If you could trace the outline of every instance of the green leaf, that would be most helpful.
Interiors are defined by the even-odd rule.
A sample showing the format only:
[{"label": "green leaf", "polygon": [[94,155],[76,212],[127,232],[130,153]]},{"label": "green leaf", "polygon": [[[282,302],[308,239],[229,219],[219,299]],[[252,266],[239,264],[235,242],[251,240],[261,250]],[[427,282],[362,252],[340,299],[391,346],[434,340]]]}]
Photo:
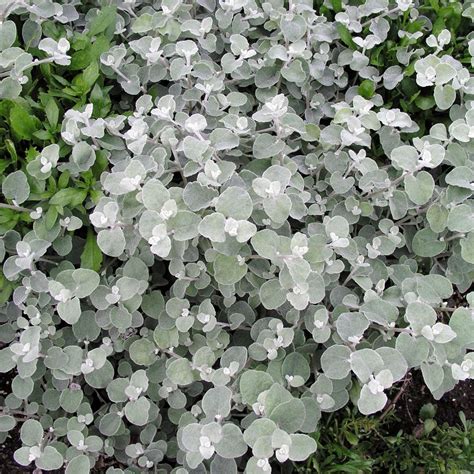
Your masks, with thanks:
[{"label": "green leaf", "polygon": [[168,222],[170,228],[174,230],[173,236],[174,240],[179,241],[183,241],[192,239],[199,234],[198,229],[199,224],[202,219],[197,215],[192,212],[188,211],[178,211],[174,217],[170,218]]},{"label": "green leaf", "polygon": [[289,196],[285,194],[281,194],[273,198],[265,199],[263,203],[265,211],[272,221],[279,223],[283,223],[288,217],[292,207],[292,202]]},{"label": "green leaf", "polygon": [[454,331],[457,335],[456,342],[459,346],[465,347],[474,345],[474,320],[472,317],[471,310],[463,307],[458,307],[453,313],[449,322],[449,325]]},{"label": "green leaf", "polygon": [[66,171],[62,172],[58,179],[57,184],[59,189],[65,189],[68,185],[70,177],[70,175],[69,171]]},{"label": "green leaf", "polygon": [[360,397],[357,404],[360,412],[365,415],[369,415],[374,413],[383,409],[387,401],[387,397],[384,392],[377,393],[375,394],[370,391],[369,387],[365,384],[362,388],[360,393]]},{"label": "green leaf", "polygon": [[245,189],[235,186],[231,186],[224,191],[219,197],[216,204],[216,211],[222,213],[227,217],[231,217],[238,220],[245,220],[249,218],[252,213],[253,205],[250,196]]},{"label": "green leaf", "polygon": [[439,85],[435,86],[434,93],[434,98],[439,109],[446,110],[450,108],[454,103],[456,99],[456,92],[454,88],[449,84],[444,85]]},{"label": "green leaf", "polygon": [[97,61],[93,61],[84,71],[82,74],[82,77],[84,82],[87,87],[87,90],[90,90],[94,84],[100,76],[100,74],[99,65]]},{"label": "green leaf", "polygon": [[16,26],[14,22],[10,20],[7,20],[0,24],[0,52],[12,46],[16,40],[17,32]]},{"label": "green leaf", "polygon": [[265,437],[271,437],[271,436],[277,428],[275,423],[267,418],[256,418],[244,432],[244,440],[249,446],[253,448],[256,443],[260,438]]},{"label": "green leaf", "polygon": [[239,137],[229,130],[222,128],[216,128],[210,133],[209,138],[212,144],[216,150],[224,150],[236,148],[239,144]]},{"label": "green leaf", "polygon": [[64,474],[88,474],[90,471],[90,463],[89,458],[85,455],[80,455],[73,458],[69,461]]},{"label": "green leaf", "polygon": [[424,326],[432,326],[436,321],[436,311],[432,307],[425,303],[418,301],[413,302],[409,303],[406,309],[405,316],[406,320],[410,323],[414,331],[419,333]]},{"label": "green leaf", "polygon": [[212,419],[218,416],[225,418],[229,415],[231,409],[232,391],[227,387],[221,386],[209,389],[204,395],[202,401],[202,408],[207,417]]},{"label": "green leaf", "polygon": [[121,423],[121,417],[115,413],[107,413],[100,421],[99,425],[99,429],[102,434],[106,436],[112,436],[116,434],[120,427]]},{"label": "green leaf", "polygon": [[45,106],[45,113],[48,121],[51,127],[55,129],[58,124],[59,116],[59,108],[55,101],[53,97],[48,97]]},{"label": "green leaf", "polygon": [[16,423],[15,418],[9,415],[0,415],[0,433],[8,432],[9,431],[13,429],[16,425]]},{"label": "green leaf", "polygon": [[90,43],[90,39],[87,46],[82,50],[78,51],[72,55],[71,63],[69,69],[73,71],[84,69],[94,61],[97,61],[102,53],[106,52],[110,47],[110,42],[105,36],[101,35],[95,39],[94,43]]},{"label": "green leaf", "polygon": [[18,139],[23,140],[30,140],[33,138],[33,134],[39,129],[40,123],[38,119],[28,111],[22,107],[16,104],[10,109],[9,119],[10,126],[14,134]]},{"label": "green leaf", "polygon": [[84,95],[88,93],[91,89],[94,84],[100,76],[99,69],[98,61],[92,59],[90,64],[87,67],[82,73],[75,76],[72,82],[72,89],[78,93],[78,95]]},{"label": "green leaf", "polygon": [[289,453],[290,460],[295,461],[303,461],[307,459],[310,455],[316,451],[317,447],[316,441],[310,436],[303,434],[290,434],[291,442]]},{"label": "green leaf", "polygon": [[89,26],[89,30],[88,34],[92,37],[104,32],[111,26],[115,26],[116,16],[116,6],[105,6],[100,10],[98,14],[91,22]]},{"label": "green leaf", "polygon": [[75,413],[78,409],[83,399],[83,392],[80,390],[72,390],[67,388],[62,391],[59,399],[60,405],[67,413]]},{"label": "green leaf", "polygon": [[127,309],[122,306],[117,307],[113,307],[110,312],[110,319],[114,327],[118,328],[122,332],[129,328],[132,322],[132,316]]},{"label": "green leaf", "polygon": [[433,257],[441,253],[445,250],[446,246],[446,242],[438,240],[437,234],[433,232],[430,228],[426,228],[418,231],[415,235],[412,242],[412,248],[414,253],[419,256],[424,257]]},{"label": "green leaf", "polygon": [[331,4],[335,12],[337,13],[341,12],[343,8],[342,5],[342,0],[331,0]]},{"label": "green leaf", "polygon": [[293,398],[293,399],[278,405],[271,413],[268,418],[273,421],[283,430],[288,433],[293,433],[300,429],[304,421],[305,415],[305,408],[303,403],[300,399]]},{"label": "green leaf", "polygon": [[329,347],[323,354],[321,358],[321,366],[326,376],[332,379],[337,380],[345,378],[350,373],[350,365],[349,358],[351,354],[351,350],[347,346],[339,345],[335,345]]},{"label": "green leaf", "polygon": [[8,165],[16,163],[18,161],[18,157],[14,142],[13,141],[9,139],[5,139],[4,143],[5,147],[9,154],[11,158],[11,161],[7,160],[2,161],[0,165],[0,173],[4,173],[3,172],[8,166]]},{"label": "green leaf", "polygon": [[228,256],[219,254],[214,261],[214,276],[217,282],[223,285],[232,285],[240,281],[247,273],[248,266],[244,263],[240,262],[236,256]]},{"label": "green leaf", "polygon": [[469,263],[474,265],[474,232],[471,232],[467,235],[468,236],[460,241],[461,249],[461,255],[464,260]]},{"label": "green leaf", "polygon": [[429,224],[432,231],[438,233],[442,232],[446,227],[448,215],[448,211],[445,207],[440,204],[434,203],[428,210],[426,216]]},{"label": "green leaf", "polygon": [[12,392],[18,399],[22,400],[26,400],[31,394],[34,388],[34,384],[32,380],[28,378],[23,379],[18,376],[16,376],[13,380],[11,384]]},{"label": "green leaf", "polygon": [[156,356],[155,351],[156,347],[149,339],[142,338],[133,342],[129,348],[130,359],[138,365],[148,366],[152,364],[156,361]]},{"label": "green leaf", "polygon": [[30,419],[25,421],[22,426],[20,432],[20,437],[23,443],[28,446],[32,446],[40,444],[43,437],[44,431],[42,426],[39,422],[35,420]]},{"label": "green leaf", "polygon": [[436,363],[421,363],[421,369],[423,376],[424,381],[431,392],[436,391],[440,387],[443,382],[444,376],[444,372],[442,366]]},{"label": "green leaf", "polygon": [[425,338],[415,338],[402,332],[396,340],[396,348],[405,358],[410,368],[418,366],[429,357],[430,345]]},{"label": "green leaf", "polygon": [[190,362],[186,359],[182,358],[178,358],[173,360],[169,365],[166,372],[167,375],[172,382],[178,385],[182,385],[183,386],[191,384],[194,380],[194,376],[192,368]]},{"label": "green leaf", "polygon": [[352,36],[350,32],[347,28],[347,27],[339,23],[338,23],[336,27],[339,35],[343,43],[351,49],[356,51],[357,47],[357,46],[352,39]]},{"label": "green leaf", "polygon": [[456,232],[467,233],[474,230],[474,215],[473,208],[467,204],[462,204],[455,207],[451,208],[448,215],[447,224],[448,229]]},{"label": "green leaf", "polygon": [[19,171],[14,172],[7,175],[2,184],[2,192],[5,198],[9,200],[15,200],[16,204],[21,204],[27,200],[30,194],[30,187],[25,174],[23,171],[19,170]]},{"label": "green leaf", "polygon": [[254,142],[253,149],[253,153],[255,158],[260,159],[264,159],[273,157],[277,155],[282,152],[285,146],[284,142],[276,137],[271,135],[267,133],[260,133],[256,138]]},{"label": "green leaf", "polygon": [[286,299],[286,294],[282,289],[280,283],[278,279],[273,279],[264,282],[261,286],[259,291],[259,295],[262,305],[267,309],[277,309],[285,303]]},{"label": "green leaf", "polygon": [[273,384],[273,379],[268,373],[261,371],[253,370],[249,370],[244,372],[240,379],[239,385],[243,403],[250,405],[256,402],[259,394],[264,391],[269,389]]},{"label": "green leaf", "polygon": [[97,239],[96,235],[93,230],[89,228],[87,232],[86,242],[83,250],[81,256],[81,267],[84,268],[93,270],[97,272],[100,270],[103,259],[103,255],[97,243]]},{"label": "green leaf", "polygon": [[358,88],[358,93],[365,98],[368,99],[372,98],[375,92],[376,88],[375,87],[375,83],[372,81],[367,79],[363,81],[362,82]]},{"label": "green leaf", "polygon": [[419,108],[424,111],[432,109],[436,104],[435,99],[431,96],[422,96],[420,95],[416,97],[415,101],[415,105]]},{"label": "green leaf", "polygon": [[57,307],[57,311],[60,317],[66,322],[72,325],[76,323],[79,319],[81,314],[81,310],[80,301],[77,297],[75,297],[68,301],[58,303]]},{"label": "green leaf", "polygon": [[112,229],[104,229],[100,231],[97,237],[97,243],[102,252],[103,252],[107,255],[114,257],[117,257],[121,255],[125,249],[126,243],[125,238],[123,232],[121,228],[116,228]]},{"label": "green leaf", "polygon": [[425,171],[421,171],[415,176],[411,175],[407,175],[404,179],[405,187],[407,194],[411,201],[418,205],[422,205],[428,202],[432,196],[434,188],[434,180],[430,173]]},{"label": "green leaf", "polygon": [[[248,448],[245,442],[239,427],[232,423],[228,423],[223,426],[222,432],[223,436],[220,442],[216,444],[216,452],[221,458],[228,459],[234,459],[244,455],[247,452]],[[216,471],[220,473],[225,471]]]},{"label": "green leaf", "polygon": [[147,424],[149,416],[149,410],[151,405],[149,400],[144,397],[140,397],[137,401],[130,401],[126,404],[124,409],[126,418],[133,424],[137,426],[143,426]]},{"label": "green leaf", "polygon": [[77,286],[76,285],[75,295],[79,298],[84,298],[90,295],[96,289],[100,282],[100,278],[98,274],[94,271],[90,269],[78,268],[72,272],[72,277]]},{"label": "green leaf", "polygon": [[48,230],[51,230],[54,226],[57,220],[59,214],[58,212],[58,208],[55,206],[50,206],[47,211],[46,214],[45,221],[45,225]]},{"label": "green leaf", "polygon": [[79,206],[86,199],[87,195],[87,191],[83,189],[66,188],[59,191],[50,199],[50,205],[55,205],[63,208],[69,206],[73,208]]},{"label": "green leaf", "polygon": [[306,382],[310,376],[310,367],[308,362],[306,358],[301,354],[297,352],[294,352],[287,355],[282,365],[282,376],[297,376],[301,377],[302,382]]},{"label": "green leaf", "polygon": [[48,471],[56,470],[62,467],[64,461],[63,456],[59,453],[57,449],[51,446],[46,446],[41,454],[40,458],[35,461],[38,468],[43,470]]}]

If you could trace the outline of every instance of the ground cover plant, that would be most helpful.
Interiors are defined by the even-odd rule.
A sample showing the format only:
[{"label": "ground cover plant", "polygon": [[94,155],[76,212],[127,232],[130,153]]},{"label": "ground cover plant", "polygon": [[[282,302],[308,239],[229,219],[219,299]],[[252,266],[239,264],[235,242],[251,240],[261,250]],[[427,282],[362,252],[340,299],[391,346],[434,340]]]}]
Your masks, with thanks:
[{"label": "ground cover plant", "polygon": [[303,474],[317,473],[321,474],[352,473],[356,474],[367,473],[388,473],[392,474],[405,473],[471,473],[474,465],[474,423],[468,420],[463,412],[459,413],[458,426],[451,426],[446,423],[438,424],[434,419],[438,408],[432,404],[425,404],[416,416],[417,422],[413,431],[395,428],[401,421],[392,413],[385,418],[373,417],[363,417],[347,408],[341,412],[334,413],[321,423],[318,433],[318,450],[307,462],[305,466],[299,466],[295,472]]},{"label": "ground cover plant", "polygon": [[338,411],[348,404],[367,416],[385,409],[389,397],[410,372],[421,371],[424,383],[436,399],[474,375],[474,293],[470,291],[474,274],[474,152],[473,3],[441,0],[291,1],[236,0],[71,2],[4,0],[0,1],[0,119],[1,147],[0,260],[0,370],[12,383],[0,407],[1,439],[19,431],[20,442],[13,459],[25,469],[83,474],[95,469],[110,474],[142,472],[205,473],[268,473],[283,462],[303,462],[318,449],[314,436],[322,413]]}]

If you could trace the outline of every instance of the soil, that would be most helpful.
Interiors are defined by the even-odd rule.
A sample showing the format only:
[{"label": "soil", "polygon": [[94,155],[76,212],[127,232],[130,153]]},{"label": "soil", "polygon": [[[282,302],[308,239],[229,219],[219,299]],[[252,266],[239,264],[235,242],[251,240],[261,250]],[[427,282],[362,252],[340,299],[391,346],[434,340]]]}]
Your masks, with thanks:
[{"label": "soil", "polygon": [[35,470],[31,467],[24,467],[19,465],[14,461],[13,456],[14,451],[18,449],[22,445],[19,436],[19,429],[15,429],[10,432],[10,436],[2,443],[0,445],[0,472],[4,473],[15,474],[29,473]]},{"label": "soil", "polygon": [[447,423],[451,426],[460,425],[461,423],[459,416],[460,411],[464,412],[467,419],[474,419],[474,380],[469,380],[458,383],[454,389],[447,393],[439,400],[435,400],[428,389],[424,384],[420,370],[408,375],[407,381],[402,387],[403,392],[399,396],[394,407],[396,417],[399,421],[396,424],[398,429],[402,429],[408,433],[416,433],[420,425],[419,413],[422,406],[428,403],[432,403],[437,409],[435,419],[439,424]]}]

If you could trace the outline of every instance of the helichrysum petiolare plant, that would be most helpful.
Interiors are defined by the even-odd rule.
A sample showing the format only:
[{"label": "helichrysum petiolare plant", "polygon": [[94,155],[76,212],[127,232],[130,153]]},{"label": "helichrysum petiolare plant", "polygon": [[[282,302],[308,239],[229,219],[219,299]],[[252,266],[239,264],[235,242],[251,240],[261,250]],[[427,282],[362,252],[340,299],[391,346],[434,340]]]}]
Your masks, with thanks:
[{"label": "helichrysum petiolare plant", "polygon": [[1,372],[12,374],[11,392],[3,400],[0,418],[2,437],[20,427],[21,444],[13,456],[20,465],[83,474],[94,467],[108,474],[148,472],[269,474],[274,463],[306,460],[317,448],[313,433],[323,412],[333,412],[352,402],[367,416],[385,408],[388,391],[412,369],[421,369],[427,388],[438,398],[474,372],[474,293],[468,293],[474,277],[474,152],[473,3],[469,1],[241,0],[66,2],[43,0],[0,1],[0,114],[3,143],[0,219]]}]

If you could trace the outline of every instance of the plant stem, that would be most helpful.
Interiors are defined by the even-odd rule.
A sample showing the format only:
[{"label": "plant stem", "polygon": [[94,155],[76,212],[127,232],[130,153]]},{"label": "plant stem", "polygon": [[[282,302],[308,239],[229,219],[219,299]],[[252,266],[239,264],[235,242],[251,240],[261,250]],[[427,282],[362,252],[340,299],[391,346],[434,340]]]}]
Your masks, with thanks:
[{"label": "plant stem", "polygon": [[14,210],[18,212],[27,212],[29,213],[33,210],[20,206],[12,205],[8,204],[0,203],[0,208],[2,208]]},{"label": "plant stem", "polygon": [[396,7],[388,11],[365,22],[360,26],[364,27],[370,25],[372,21],[373,21],[379,18],[383,18],[391,14],[399,11],[399,7]]},{"label": "plant stem", "polygon": [[408,385],[411,380],[411,376],[410,371],[406,376],[404,380],[403,384],[399,391],[393,400],[389,402],[382,414],[379,418],[379,421],[382,421],[395,406],[398,401],[404,392]]}]

